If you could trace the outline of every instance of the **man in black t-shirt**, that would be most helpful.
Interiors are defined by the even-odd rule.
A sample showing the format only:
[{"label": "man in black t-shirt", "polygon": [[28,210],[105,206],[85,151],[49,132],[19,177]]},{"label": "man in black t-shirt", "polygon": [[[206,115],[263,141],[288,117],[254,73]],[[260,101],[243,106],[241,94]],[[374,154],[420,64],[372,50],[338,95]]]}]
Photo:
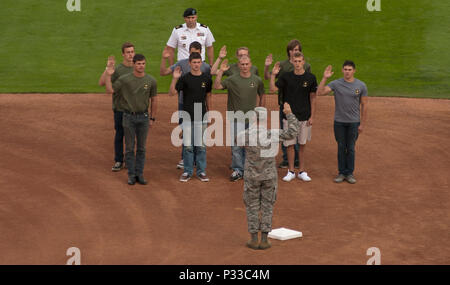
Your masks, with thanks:
[{"label": "man in black t-shirt", "polygon": [[184,153],[183,157],[184,163],[184,173],[180,176],[180,181],[186,182],[193,176],[194,160],[195,159],[197,178],[206,183],[209,179],[206,174],[206,147],[203,141],[203,134],[207,125],[207,120],[205,116],[206,112],[210,110],[212,82],[211,76],[201,72],[202,59],[200,53],[194,52],[189,56],[189,63],[191,71],[182,76],[181,68],[177,67],[173,73],[173,79],[170,86],[170,95],[178,95],[178,92],[182,91],[183,97],[183,110],[182,115],[183,121],[182,125],[183,131],[183,137]]},{"label": "man in black t-shirt", "polygon": [[[275,84],[275,79],[280,70],[280,62],[276,63],[271,74],[270,83],[271,92],[275,92],[281,89],[283,96],[283,103],[288,102],[294,114],[299,122],[298,130],[299,128],[298,136],[292,140],[283,142],[287,149],[289,169],[287,175],[282,179],[287,182],[292,180],[296,177],[294,167],[294,146],[297,141],[300,145],[299,152],[300,167],[298,175],[298,178],[304,181],[312,181],[305,170],[305,160],[304,153],[306,142],[311,140],[311,131],[315,109],[315,103],[317,87],[317,81],[315,76],[311,73],[305,71],[304,66],[304,55],[300,52],[296,52],[293,56],[294,71],[283,73]],[[285,119],[283,123],[286,124]]]}]

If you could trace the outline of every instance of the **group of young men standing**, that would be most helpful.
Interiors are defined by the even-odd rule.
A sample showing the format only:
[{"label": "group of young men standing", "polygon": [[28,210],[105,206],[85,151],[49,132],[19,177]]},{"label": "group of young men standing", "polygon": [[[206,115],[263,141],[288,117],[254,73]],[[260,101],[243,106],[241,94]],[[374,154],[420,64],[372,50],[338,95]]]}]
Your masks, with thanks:
[{"label": "group of young men standing", "polygon": [[[187,183],[193,176],[195,167],[197,177],[204,182],[210,181],[206,171],[206,149],[203,134],[207,126],[207,112],[212,110],[212,89],[226,89],[228,93],[227,111],[246,113],[253,110],[256,115],[255,120],[230,118],[230,128],[232,159],[230,180],[235,181],[244,178],[244,200],[247,210],[248,225],[251,238],[247,246],[254,249],[265,249],[271,247],[266,237],[271,228],[272,211],[277,191],[277,171],[275,165],[275,156],[269,157],[263,156],[262,152],[267,150],[267,145],[237,145],[239,137],[248,143],[250,134],[262,134],[277,143],[282,141],[283,159],[279,167],[289,169],[282,181],[290,182],[297,177],[304,181],[312,181],[306,170],[305,147],[310,140],[314,116],[316,112],[316,97],[334,91],[335,103],[334,133],[338,146],[338,174],[334,181],[356,183],[354,176],[355,142],[362,131],[367,114],[367,86],[354,77],[355,65],[352,61],[345,61],[342,69],[344,77],[326,85],[326,81],[333,75],[331,66],[326,67],[320,85],[311,71],[311,67],[305,60],[300,42],[292,39],[287,46],[287,60],[276,62],[272,70],[273,59],[271,54],[265,59],[264,78],[270,81],[270,92],[278,92],[280,116],[280,130],[275,134],[264,128],[267,116],[264,85],[256,67],[252,65],[248,48],[242,47],[236,51],[237,63],[228,66],[226,46],[221,48],[218,58],[214,62],[213,35],[207,26],[197,23],[197,10],[188,7],[184,13],[185,24],[175,27],[162,55],[160,70],[160,76],[173,75],[169,95],[178,97],[178,107],[183,134],[182,160],[176,166],[183,169],[179,180]],[[145,72],[146,57],[135,53],[132,43],[125,43],[122,47],[123,62],[116,67],[113,57],[108,58],[107,66],[98,83],[106,88],[106,93],[112,94],[115,126],[115,163],[112,170],[119,171],[126,165],[128,172],[128,184],[148,184],[143,175],[147,132],[156,120],[157,98],[157,81]],[[174,64],[174,50],[178,48],[178,62]],[[125,164],[123,157],[123,136],[125,140]],[[210,63],[205,63],[205,49]],[[260,243],[256,234],[262,232]],[[294,168],[299,168],[297,176]],[[212,75],[217,76],[213,82]]]}]

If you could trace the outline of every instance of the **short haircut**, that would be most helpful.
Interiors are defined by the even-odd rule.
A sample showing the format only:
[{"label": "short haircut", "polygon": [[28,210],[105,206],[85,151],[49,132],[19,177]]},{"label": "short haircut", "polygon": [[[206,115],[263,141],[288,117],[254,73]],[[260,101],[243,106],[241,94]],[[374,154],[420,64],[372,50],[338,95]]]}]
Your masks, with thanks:
[{"label": "short haircut", "polygon": [[289,51],[293,50],[296,46],[299,46],[299,50],[300,52],[302,51],[302,47],[300,42],[298,41],[300,40],[294,39],[290,41],[287,46],[287,54],[288,58],[290,55]]},{"label": "short haircut", "polygon": [[243,57],[239,58],[239,63],[241,63],[241,61],[248,59],[251,63],[251,60],[249,56],[241,56]]},{"label": "short haircut", "polygon": [[355,63],[351,60],[345,60],[343,64],[343,67],[348,66],[350,66],[354,68],[352,69],[356,69]]},{"label": "short haircut", "polygon": [[195,41],[191,43],[189,47],[189,51],[190,50],[193,48],[197,50],[201,50],[200,51],[202,50],[202,46],[199,42]]},{"label": "short haircut", "polygon": [[300,57],[304,58],[304,56],[302,52],[295,52],[293,55],[294,58],[299,58]]},{"label": "short haircut", "polygon": [[242,50],[246,50],[248,53],[249,55],[249,48],[247,47],[241,47],[237,49],[236,52],[236,56],[238,56],[239,51]]},{"label": "short haircut", "polygon": [[146,60],[145,56],[141,54],[135,54],[135,56],[133,58],[133,63],[137,63],[135,62],[140,61]]},{"label": "short haircut", "polygon": [[198,59],[202,60],[202,58],[200,54],[201,53],[195,52],[194,52],[190,54],[189,58],[189,62],[190,62],[195,59]]},{"label": "short haircut", "polygon": [[133,44],[129,42],[125,42],[122,46],[122,53],[124,53],[126,48],[128,48],[133,47],[134,49],[134,45]]}]

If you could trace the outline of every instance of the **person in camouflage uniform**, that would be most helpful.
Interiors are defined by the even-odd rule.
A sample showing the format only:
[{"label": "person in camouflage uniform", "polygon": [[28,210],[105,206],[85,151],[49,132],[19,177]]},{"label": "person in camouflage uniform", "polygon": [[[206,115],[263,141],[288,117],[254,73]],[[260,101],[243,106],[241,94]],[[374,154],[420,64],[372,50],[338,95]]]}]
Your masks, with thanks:
[{"label": "person in camouflage uniform", "polygon": [[[267,125],[267,109],[263,107],[259,107],[255,108],[256,116],[256,120],[250,128],[240,133],[237,139],[239,144],[244,144],[246,149],[244,177],[244,191],[243,198],[246,208],[248,227],[251,238],[247,243],[247,246],[253,249],[266,249],[272,247],[268,239],[268,234],[271,230],[273,210],[273,206],[276,200],[277,193],[278,179],[276,162],[275,157],[278,151],[278,145],[280,141],[289,140],[293,138],[297,133],[297,120],[288,103],[284,103],[284,109],[288,122],[288,128],[283,130],[267,130],[265,126]],[[258,234],[261,230],[261,243],[258,242]],[[261,211],[261,219],[259,216]]]}]

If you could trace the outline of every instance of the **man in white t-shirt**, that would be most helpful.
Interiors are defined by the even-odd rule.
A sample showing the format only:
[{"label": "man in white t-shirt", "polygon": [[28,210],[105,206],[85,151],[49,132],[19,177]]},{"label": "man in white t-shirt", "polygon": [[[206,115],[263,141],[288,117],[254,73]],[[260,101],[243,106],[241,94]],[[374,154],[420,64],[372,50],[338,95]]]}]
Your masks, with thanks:
[{"label": "man in white t-shirt", "polygon": [[201,43],[202,47],[202,60],[205,61],[205,50],[210,65],[214,64],[214,53],[213,44],[215,40],[209,28],[205,25],[197,23],[197,9],[189,8],[185,10],[183,15],[185,22],[184,24],[176,26],[173,30],[171,35],[166,45],[166,49],[171,52],[171,56],[169,59],[169,64],[173,66],[175,49],[178,49],[177,57],[177,61],[189,58],[189,47],[192,42],[196,41]]}]

